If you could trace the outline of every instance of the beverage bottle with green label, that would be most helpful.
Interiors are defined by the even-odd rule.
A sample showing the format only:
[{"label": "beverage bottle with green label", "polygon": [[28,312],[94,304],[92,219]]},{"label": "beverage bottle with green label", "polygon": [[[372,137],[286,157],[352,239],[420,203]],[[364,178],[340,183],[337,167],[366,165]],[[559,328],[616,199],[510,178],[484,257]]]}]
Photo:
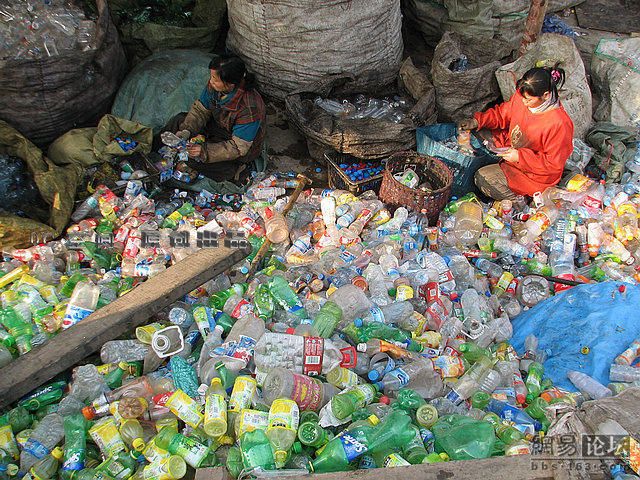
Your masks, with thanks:
[{"label": "beverage bottle with green label", "polygon": [[32,414],[28,412],[26,408],[19,405],[0,417],[0,425],[9,425],[14,434],[29,428],[33,422],[34,418]]},{"label": "beverage bottle with green label", "polygon": [[296,438],[299,422],[299,409],[297,404],[292,400],[284,398],[280,398],[275,400],[271,405],[269,412],[268,429],[267,427],[266,434],[273,448],[276,467],[281,469],[286,464],[290,450]]},{"label": "beverage bottle with green label", "polygon": [[199,404],[183,391],[178,389],[170,396],[165,405],[175,415],[187,424],[193,428],[197,428],[202,422],[204,418]]},{"label": "beverage bottle with green label", "polygon": [[494,413],[487,413],[483,419],[491,424],[494,428],[497,437],[506,445],[511,445],[521,441],[524,437],[520,431],[512,426],[504,424],[498,416]]},{"label": "beverage bottle with green label", "polygon": [[110,389],[121,388],[123,380],[130,370],[129,365],[125,362],[119,362],[116,368],[104,376],[105,383]]},{"label": "beverage bottle with green label", "polygon": [[7,331],[13,338],[20,355],[22,355],[30,351],[32,347],[31,342],[33,335],[33,325],[23,320],[18,316],[13,307],[8,307],[0,309],[0,322],[7,330]]},{"label": "beverage bottle with green label", "polygon": [[122,439],[129,448],[139,452],[145,449],[144,434],[142,426],[137,419],[127,418],[122,421],[119,428],[120,435]]},{"label": "beverage bottle with green label", "polygon": [[524,410],[526,413],[536,420],[538,420],[542,425],[543,430],[545,430],[550,426],[550,422],[546,414],[546,408],[550,405],[544,398],[540,397],[535,397]]},{"label": "beverage bottle with green label", "polygon": [[540,363],[536,362],[532,362],[529,366],[528,374],[526,380],[525,384],[527,391],[526,401],[528,404],[532,403],[534,399],[538,397],[541,392],[541,385],[542,379],[544,372],[544,367]]},{"label": "beverage bottle with green label", "polygon": [[64,417],[64,430],[65,434],[64,457],[62,467],[63,475],[68,479],[71,472],[81,470],[85,467],[86,445],[86,433],[87,429],[85,417],[80,413],[76,413]]},{"label": "beverage bottle with green label", "polygon": [[482,355],[490,359],[492,355],[490,349],[480,347],[474,343],[470,342],[466,342],[459,346],[459,350],[462,354],[465,360],[469,362],[477,362]]},{"label": "beverage bottle with green label", "polygon": [[27,396],[22,398],[18,403],[19,406],[25,408],[30,411],[35,411],[44,406],[54,404],[59,402],[63,395],[63,390],[67,387],[67,383],[63,381],[57,381],[38,388]]},{"label": "beverage bottle with green label", "polygon": [[257,429],[252,431],[244,433],[240,439],[240,447],[244,469],[248,470],[259,467],[268,470],[274,470],[276,467],[272,447],[266,434],[262,429]]},{"label": "beverage bottle with green label", "polygon": [[209,297],[208,302],[209,306],[218,310],[222,310],[225,304],[230,297],[235,294],[242,296],[246,292],[248,285],[247,283],[238,283],[233,285],[228,289],[216,292]]},{"label": "beverage bottle with green label", "polygon": [[220,378],[213,378],[206,394],[203,430],[211,437],[218,437],[225,434],[227,430],[227,408],[226,393]]},{"label": "beverage bottle with green label", "polygon": [[257,288],[253,298],[256,314],[265,321],[270,320],[273,316],[275,309],[274,299],[269,291],[269,287],[265,284],[260,284]]},{"label": "beverage bottle with green label", "polygon": [[161,448],[168,451],[172,454],[181,456],[186,463],[194,468],[199,468],[209,453],[209,448],[196,440],[176,432],[172,429],[164,426],[155,438],[156,445]]},{"label": "beverage bottle with green label", "polygon": [[337,304],[329,300],[330,301],[325,302],[316,316],[314,320],[313,325],[320,337],[327,338],[331,337],[331,336],[342,319],[342,310]]},{"label": "beverage bottle with green label", "polygon": [[115,480],[125,480],[132,476],[136,470],[137,466],[137,462],[129,452],[121,451],[110,456],[98,465],[95,468],[95,472],[99,474],[104,475],[108,478],[112,478]]},{"label": "beverage bottle with green label", "polygon": [[29,472],[34,479],[51,479],[55,478],[61,461],[64,455],[62,450],[60,447],[56,447],[48,454],[38,461],[30,468]]}]

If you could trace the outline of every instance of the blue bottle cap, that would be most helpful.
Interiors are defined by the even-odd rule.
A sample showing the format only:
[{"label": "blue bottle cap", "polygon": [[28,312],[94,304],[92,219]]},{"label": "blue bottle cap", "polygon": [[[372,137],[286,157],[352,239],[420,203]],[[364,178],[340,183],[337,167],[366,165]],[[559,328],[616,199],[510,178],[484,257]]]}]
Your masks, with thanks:
[{"label": "blue bottle cap", "polygon": [[360,318],[355,318],[353,322],[356,327],[359,328],[363,326],[363,320]]},{"label": "blue bottle cap", "polygon": [[373,370],[369,372],[368,373],[368,379],[373,382],[375,382],[380,379],[380,375],[378,371],[377,370]]},{"label": "blue bottle cap", "polygon": [[315,170],[316,173],[320,173],[322,172],[322,168],[319,167],[318,166]]}]

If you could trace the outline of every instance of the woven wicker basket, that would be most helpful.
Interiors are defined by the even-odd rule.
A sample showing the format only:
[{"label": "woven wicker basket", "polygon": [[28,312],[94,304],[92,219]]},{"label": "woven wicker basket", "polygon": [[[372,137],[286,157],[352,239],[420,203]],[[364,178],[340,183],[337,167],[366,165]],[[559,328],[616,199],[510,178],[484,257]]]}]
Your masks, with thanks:
[{"label": "woven wicker basket", "polygon": [[[388,205],[395,207],[403,206],[411,210],[419,212],[424,210],[430,221],[435,221],[442,210],[449,200],[453,181],[453,177],[449,169],[441,160],[411,151],[397,152],[388,159],[379,195],[380,199]],[[412,169],[419,175],[421,182],[428,181],[435,189],[428,192],[407,187],[396,180],[393,175],[402,172],[408,168]]]}]

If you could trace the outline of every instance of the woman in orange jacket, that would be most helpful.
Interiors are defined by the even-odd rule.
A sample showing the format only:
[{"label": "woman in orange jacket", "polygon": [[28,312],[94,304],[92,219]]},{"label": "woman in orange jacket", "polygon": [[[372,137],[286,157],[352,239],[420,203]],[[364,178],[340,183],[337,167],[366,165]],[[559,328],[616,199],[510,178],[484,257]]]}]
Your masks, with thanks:
[{"label": "woman in orange jacket", "polygon": [[560,181],[565,164],[573,150],[573,122],[562,106],[558,96],[558,90],[565,82],[565,71],[557,66],[550,68],[533,68],[526,72],[516,85],[516,92],[509,100],[484,112],[476,112],[473,118],[461,121],[458,128],[465,130],[480,129],[490,130],[493,143],[502,160],[497,164],[485,166],[476,172],[475,183],[484,194],[496,200],[513,199],[517,195],[532,196],[535,192],[544,190]]}]

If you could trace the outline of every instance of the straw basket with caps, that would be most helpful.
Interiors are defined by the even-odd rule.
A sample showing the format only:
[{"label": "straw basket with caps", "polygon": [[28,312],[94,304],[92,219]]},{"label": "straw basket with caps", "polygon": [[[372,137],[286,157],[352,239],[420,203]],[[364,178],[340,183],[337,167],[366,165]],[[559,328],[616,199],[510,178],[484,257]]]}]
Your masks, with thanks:
[{"label": "straw basket with caps", "polygon": [[[440,211],[444,208],[450,197],[453,177],[449,169],[441,160],[411,151],[394,153],[387,161],[379,194],[379,198],[388,205],[394,207],[403,206],[412,210],[425,213],[430,221],[435,221]],[[419,179],[420,184],[424,187],[412,188],[401,183],[394,176],[408,171],[409,169],[413,170]]]}]

